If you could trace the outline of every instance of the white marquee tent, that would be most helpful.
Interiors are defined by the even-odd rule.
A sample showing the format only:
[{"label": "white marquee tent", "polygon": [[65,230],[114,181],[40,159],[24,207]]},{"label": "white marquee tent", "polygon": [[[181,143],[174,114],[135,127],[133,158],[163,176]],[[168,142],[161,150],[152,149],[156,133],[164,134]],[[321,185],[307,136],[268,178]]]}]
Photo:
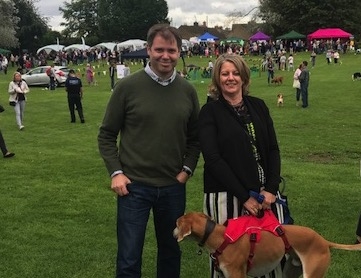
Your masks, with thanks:
[{"label": "white marquee tent", "polygon": [[64,47],[64,45],[56,44],[52,44],[54,45],[50,45],[44,46],[38,49],[36,53],[38,54],[42,51],[44,50],[48,55],[51,51],[57,51],[55,52],[62,51]]},{"label": "white marquee tent", "polygon": [[117,44],[117,47],[118,51],[125,49],[130,49],[130,51],[133,51],[143,49],[146,45],[147,42],[143,40],[139,39],[131,39]]},{"label": "white marquee tent", "polygon": [[70,50],[86,50],[90,48],[90,46],[83,44],[74,44],[64,47],[64,49],[65,51]]},{"label": "white marquee tent", "polygon": [[95,48],[105,48],[113,51],[117,45],[116,43],[112,42],[103,42],[105,43],[100,43],[92,47]]}]

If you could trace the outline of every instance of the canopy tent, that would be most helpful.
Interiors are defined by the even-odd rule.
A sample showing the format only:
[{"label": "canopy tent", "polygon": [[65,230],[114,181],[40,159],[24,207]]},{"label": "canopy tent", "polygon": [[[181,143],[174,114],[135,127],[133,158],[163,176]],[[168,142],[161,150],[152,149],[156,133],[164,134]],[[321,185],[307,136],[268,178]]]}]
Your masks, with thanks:
[{"label": "canopy tent", "polygon": [[249,38],[249,40],[254,41],[265,40],[269,40],[270,38],[271,37],[267,35],[260,31],[259,31],[253,35]]},{"label": "canopy tent", "polygon": [[0,54],[6,55],[7,54],[11,53],[11,51],[6,49],[0,48]]},{"label": "canopy tent", "polygon": [[204,34],[198,37],[198,39],[202,42],[208,42],[206,41],[210,42],[208,41],[212,42],[219,39],[219,38],[207,32],[204,33]]},{"label": "canopy tent", "polygon": [[287,40],[292,39],[301,39],[306,38],[306,36],[297,32],[293,30],[289,32],[278,37],[276,38],[279,39],[283,39]]},{"label": "canopy tent", "polygon": [[238,38],[232,37],[230,38],[223,39],[220,41],[220,45],[227,44],[227,43],[230,44],[237,44],[242,45],[244,44],[244,40],[242,38]]},{"label": "canopy tent", "polygon": [[124,41],[120,43],[118,43],[116,47],[117,47],[118,50],[129,49],[130,51],[134,51],[143,49],[146,45],[147,42],[143,40],[139,39],[129,39],[131,40]]},{"label": "canopy tent", "polygon": [[316,31],[308,35],[307,37],[309,40],[318,39],[323,39],[342,38],[349,38],[353,36],[353,35],[339,28],[326,28],[324,29],[319,29]]},{"label": "canopy tent", "polygon": [[48,54],[52,51],[57,51],[55,52],[62,51],[64,47],[64,45],[57,44],[53,44],[51,45],[44,46],[38,49],[36,53],[38,54],[42,51],[44,51]]},{"label": "canopy tent", "polygon": [[189,41],[191,42],[189,43],[196,44],[200,42],[200,41],[198,37],[190,37]]},{"label": "canopy tent", "polygon": [[129,59],[142,59],[144,67],[146,66],[146,60],[149,56],[147,52],[147,48],[144,48],[136,51],[132,51],[127,53],[121,54],[121,63],[124,63],[124,60]]},{"label": "canopy tent", "polygon": [[65,52],[66,51],[71,50],[86,50],[90,48],[90,46],[83,44],[74,44],[64,47]]},{"label": "canopy tent", "polygon": [[191,47],[193,46],[193,43],[188,40],[184,39],[182,39],[182,46]]},{"label": "canopy tent", "polygon": [[105,48],[110,50],[113,51],[117,45],[116,43],[112,42],[103,42],[105,43],[100,43],[92,47],[93,48]]}]

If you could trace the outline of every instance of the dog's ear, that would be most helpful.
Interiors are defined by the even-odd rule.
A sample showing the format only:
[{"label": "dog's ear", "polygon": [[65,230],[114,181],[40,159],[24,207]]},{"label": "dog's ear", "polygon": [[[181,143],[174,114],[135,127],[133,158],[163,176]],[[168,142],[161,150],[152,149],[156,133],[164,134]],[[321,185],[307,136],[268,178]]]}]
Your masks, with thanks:
[{"label": "dog's ear", "polygon": [[182,241],[185,237],[190,235],[191,233],[191,222],[190,217],[187,217],[187,215],[185,215],[177,219],[176,226],[177,226],[175,230],[174,231],[174,235],[177,239],[178,242]]}]

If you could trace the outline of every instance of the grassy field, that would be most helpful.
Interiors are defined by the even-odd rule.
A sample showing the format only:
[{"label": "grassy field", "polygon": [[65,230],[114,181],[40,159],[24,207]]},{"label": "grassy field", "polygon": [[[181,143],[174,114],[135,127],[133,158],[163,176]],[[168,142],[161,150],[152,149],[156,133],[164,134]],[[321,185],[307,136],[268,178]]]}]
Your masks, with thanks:
[{"label": "grassy field", "polygon": [[[85,86],[83,103],[86,124],[71,124],[64,87],[53,92],[47,91],[40,87],[31,87],[25,113],[25,131],[19,131],[16,125],[14,111],[8,104],[7,88],[14,69],[9,69],[8,75],[0,74],[0,102],[7,110],[0,115],[0,126],[9,149],[17,154],[13,159],[0,159],[1,178],[0,187],[0,277],[13,278],[69,278],[97,278],[114,277],[114,270],[116,250],[116,233],[115,229],[116,197],[109,188],[110,180],[98,152],[97,143],[97,134],[110,94],[110,81],[108,75],[103,75],[103,70],[107,71],[107,65],[101,63],[96,66],[98,86]],[[286,193],[289,198],[291,212],[297,224],[311,227],[330,240],[342,243],[353,243],[355,239],[355,230],[360,208],[361,181],[360,176],[361,142],[361,81],[351,81],[351,74],[360,70],[361,56],[346,54],[341,56],[342,65],[326,65],[325,55],[318,55],[315,68],[310,68],[309,108],[303,109],[295,105],[295,91],[292,87],[293,72],[277,71],[276,75],[284,75],[284,84],[268,86],[265,72],[252,74],[251,94],[264,99],[269,106],[278,136],[282,159],[282,175],[286,181]],[[186,240],[180,243],[183,251],[182,266],[182,277],[209,277],[207,252],[197,255],[198,247],[194,242]],[[360,253],[332,250],[332,263],[327,278],[348,278],[361,277]],[[187,185],[187,211],[202,211],[202,172],[203,162],[201,159],[194,176]],[[152,221],[150,221],[144,250],[143,267],[143,277],[155,277],[156,252]],[[189,80],[197,89],[201,105],[205,102],[207,89],[210,79],[203,79],[198,76]],[[206,67],[208,59],[197,57],[186,58],[186,63]],[[295,65],[310,58],[309,53],[295,54]],[[278,92],[284,93],[285,107],[276,107]],[[259,57],[245,57],[250,66],[259,64]],[[131,72],[141,68],[140,64],[132,64]],[[84,66],[73,66],[77,70],[84,73]]]}]

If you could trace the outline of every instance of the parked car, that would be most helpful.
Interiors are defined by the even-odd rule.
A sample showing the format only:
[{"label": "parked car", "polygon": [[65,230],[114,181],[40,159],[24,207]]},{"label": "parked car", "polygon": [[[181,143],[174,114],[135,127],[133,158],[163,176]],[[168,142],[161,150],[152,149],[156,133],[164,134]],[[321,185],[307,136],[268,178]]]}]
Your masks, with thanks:
[{"label": "parked car", "polygon": [[[46,72],[47,70],[50,66],[41,66],[30,70],[26,73],[22,75],[22,80],[26,82],[29,86],[33,86],[48,85],[50,81],[50,79]],[[69,68],[62,66],[54,66],[55,72],[55,80],[56,86],[59,86],[64,85],[67,78],[69,72]]]}]

